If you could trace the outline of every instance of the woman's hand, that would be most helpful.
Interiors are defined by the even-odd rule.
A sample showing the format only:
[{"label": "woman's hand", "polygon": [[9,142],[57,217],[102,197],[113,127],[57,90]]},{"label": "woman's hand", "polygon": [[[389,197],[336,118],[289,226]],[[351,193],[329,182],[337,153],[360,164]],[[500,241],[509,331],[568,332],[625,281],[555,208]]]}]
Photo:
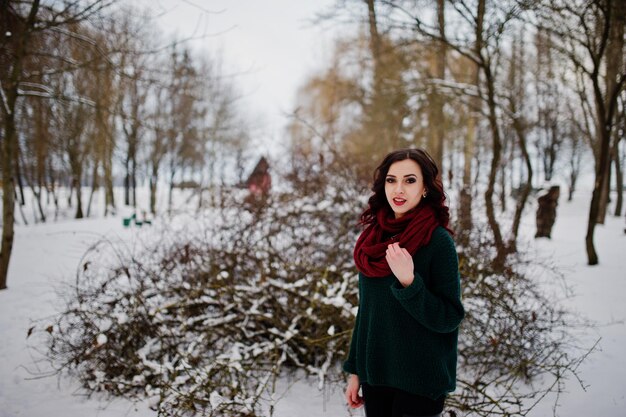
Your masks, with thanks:
[{"label": "woman's hand", "polygon": [[398,242],[390,244],[386,252],[386,259],[392,272],[404,287],[410,286],[414,279],[414,265],[412,257],[406,249],[400,247]]},{"label": "woman's hand", "polygon": [[360,383],[359,379],[357,375],[351,374],[345,393],[345,396],[349,406],[352,408],[357,408],[361,407],[364,403],[363,398],[359,395]]}]

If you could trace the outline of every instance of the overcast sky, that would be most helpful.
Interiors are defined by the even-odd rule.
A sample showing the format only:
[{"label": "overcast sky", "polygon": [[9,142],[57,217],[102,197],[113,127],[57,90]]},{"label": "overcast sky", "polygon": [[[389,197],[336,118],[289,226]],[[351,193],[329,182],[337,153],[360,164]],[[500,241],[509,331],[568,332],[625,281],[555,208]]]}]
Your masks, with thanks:
[{"label": "overcast sky", "polygon": [[334,38],[338,32],[338,26],[332,23],[315,24],[313,20],[317,12],[328,10],[336,0],[176,0],[144,0],[155,12],[164,11],[159,21],[165,32],[176,33],[178,37],[207,34],[211,36],[192,42],[195,48],[208,50],[211,55],[221,55],[223,63],[223,72],[238,74],[234,82],[243,96],[242,106],[253,128],[252,132],[255,146],[272,147],[271,153],[281,152],[275,144],[282,138],[287,118],[285,114],[294,109],[296,92],[308,75],[324,67],[329,60]]}]

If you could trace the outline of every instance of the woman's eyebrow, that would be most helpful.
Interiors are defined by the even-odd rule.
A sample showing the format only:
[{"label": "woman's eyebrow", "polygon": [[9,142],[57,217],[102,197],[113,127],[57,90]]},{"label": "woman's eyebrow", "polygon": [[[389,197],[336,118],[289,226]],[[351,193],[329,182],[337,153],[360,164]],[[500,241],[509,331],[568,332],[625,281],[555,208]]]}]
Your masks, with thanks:
[{"label": "woman's eyebrow", "polygon": [[[417,175],[415,174],[408,174],[403,176],[404,178],[412,176],[417,177]],[[387,174],[387,177],[391,177],[395,178],[396,176],[392,174]]]}]

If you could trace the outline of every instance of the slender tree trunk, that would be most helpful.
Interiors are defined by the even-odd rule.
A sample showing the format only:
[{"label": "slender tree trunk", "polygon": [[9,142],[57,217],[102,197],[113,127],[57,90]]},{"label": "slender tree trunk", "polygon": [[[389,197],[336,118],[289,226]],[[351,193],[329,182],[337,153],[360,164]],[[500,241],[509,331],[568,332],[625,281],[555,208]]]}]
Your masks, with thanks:
[{"label": "slender tree trunk", "polygon": [[[33,182],[28,179],[33,177],[26,175],[24,177],[28,186],[31,190],[37,204],[37,208],[39,212],[39,219],[41,222],[45,222],[46,218],[41,202],[41,187],[37,187]],[[22,166],[26,166],[23,162],[23,158],[20,153],[20,155],[17,162],[20,162]],[[34,223],[38,223],[37,215],[35,215]],[[25,217],[24,219],[26,224]]]},{"label": "slender tree trunk", "polygon": [[74,181],[72,180],[70,180],[69,189],[69,193],[67,196],[67,206],[69,207],[73,207],[73,201],[74,185]]},{"label": "slender tree trunk", "polygon": [[136,190],[137,182],[137,166],[136,155],[133,155],[133,159],[131,161],[131,183],[132,191],[131,195],[132,201],[132,205],[135,209],[137,206]]},{"label": "slender tree trunk", "polygon": [[[28,221],[25,215],[24,210],[24,206],[17,204],[17,206],[20,212],[22,219],[24,225],[28,225]],[[15,191],[15,200],[17,200],[17,190],[13,190]]]},{"label": "slender tree trunk", "polygon": [[104,170],[103,171],[104,174],[103,183],[105,190],[105,216],[108,214],[110,209],[115,210],[115,203],[113,186],[112,167],[112,163],[113,153],[112,144],[108,144],[107,149],[103,163]]},{"label": "slender tree trunk", "polygon": [[2,221],[3,226],[2,241],[2,245],[0,253],[0,290],[7,288],[7,278],[14,237],[15,186],[14,179],[14,170],[13,165],[15,158],[17,137],[13,110],[15,109],[15,101],[17,97],[17,92],[18,74],[14,72],[15,78],[12,77],[15,83],[15,88],[7,88],[7,100],[9,104],[9,114],[5,113],[4,128],[4,137],[2,143],[3,156],[2,161],[3,216]]},{"label": "slender tree trunk", "polygon": [[533,171],[530,156],[528,152],[525,129],[522,122],[518,119],[515,119],[513,124],[519,143],[520,148],[524,161],[526,167],[527,175],[526,181],[522,188],[520,183],[521,192],[517,202],[512,227],[511,239],[509,243],[509,250],[512,254],[518,250],[516,245],[523,212],[532,188]]},{"label": "slender tree trunk", "polygon": [[22,170],[20,162],[20,155],[21,153],[19,148],[19,144],[17,144],[16,148],[15,171],[15,178],[17,179],[17,183],[19,192],[19,203],[21,206],[25,205],[25,200],[24,191]]},{"label": "slender tree trunk", "polygon": [[488,61],[483,67],[487,89],[487,95],[489,111],[489,120],[492,136],[492,159],[491,163],[487,189],[485,193],[486,212],[489,225],[493,233],[494,241],[497,253],[493,263],[496,270],[502,268],[506,259],[507,251],[504,243],[499,224],[496,218],[493,199],[497,174],[500,164],[502,149],[502,143],[496,113],[495,92],[494,81]]},{"label": "slender tree trunk", "polygon": [[387,104],[387,93],[385,90],[385,68],[383,63],[382,50],[382,42],[378,30],[376,13],[374,0],[364,0],[368,8],[368,26],[370,38],[370,50],[373,62],[373,74],[371,100],[366,111],[367,122],[366,123],[366,129],[373,130],[373,134],[367,135],[365,137],[367,141],[362,148],[365,154],[375,154],[388,151],[394,147],[392,143],[392,137],[390,133],[391,127],[387,123],[385,115]]},{"label": "slender tree trunk", "polygon": [[153,216],[156,215],[156,195],[157,191],[158,173],[158,167],[154,163],[152,166],[152,172],[150,176],[149,184],[150,192],[150,211]]},{"label": "slender tree trunk", "polygon": [[93,199],[99,187],[98,174],[99,163],[96,157],[93,163],[92,178],[92,186],[88,203],[86,214],[87,217],[90,217],[90,215]]},{"label": "slender tree trunk", "polygon": [[[444,108],[444,99],[435,86],[431,95],[433,100],[429,103],[430,113],[430,129],[431,139],[430,150],[435,161],[440,168],[440,177],[443,169],[443,159],[445,143],[445,124],[443,106]],[[445,79],[446,57],[446,43],[442,41],[437,43],[436,56],[434,62],[435,66],[434,71],[435,78],[441,80]],[[445,4],[444,0],[437,0],[437,15],[439,34],[442,39],[445,39]]]},{"label": "slender tree trunk", "polygon": [[598,159],[596,163],[594,187],[589,211],[588,226],[585,241],[589,265],[595,265],[599,262],[593,239],[596,224],[599,217],[602,193],[607,178],[606,173],[606,168],[610,163],[610,126],[606,122],[603,101],[604,100],[600,88],[596,85],[596,96],[598,120],[602,121],[599,125],[597,142],[599,146],[599,152]]},{"label": "slender tree trunk", "polygon": [[19,36],[15,50],[15,58],[13,62],[13,67],[6,86],[2,86],[2,99],[0,104],[2,108],[4,123],[4,137],[2,141],[2,182],[3,198],[2,241],[0,252],[0,290],[7,288],[7,278],[14,237],[14,221],[15,201],[14,196],[15,188],[15,170],[14,163],[17,153],[17,133],[15,121],[15,113],[23,62],[31,35],[31,30],[34,25],[39,8],[39,0],[33,0],[23,31],[19,34],[17,33],[13,36]]},{"label": "slender tree trunk", "polygon": [[613,161],[615,168],[616,201],[616,204],[614,214],[615,217],[620,217],[621,215],[623,204],[623,196],[624,182],[619,149],[619,140],[617,137],[617,128],[614,132],[614,148],[612,153],[613,155]]},{"label": "slender tree trunk", "polygon": [[[605,77],[606,87],[605,112],[608,114],[612,99],[612,94],[614,90],[619,88],[616,84],[619,76],[622,72],[624,57],[624,27],[626,24],[626,5],[624,1],[613,0],[609,2],[610,12],[610,20],[605,24],[610,24],[609,37],[606,52],[606,73]],[[600,202],[597,222],[604,225],[608,203],[610,200],[610,179],[611,171],[610,167],[613,156],[610,154],[608,164],[604,168],[605,172],[603,178],[600,198]],[[614,118],[607,119],[603,122],[612,125]],[[614,146],[610,146],[609,151],[612,153]]]},{"label": "slender tree trunk", "polygon": [[609,146],[609,153],[608,162],[606,166],[602,167],[603,169],[601,186],[600,195],[600,199],[598,211],[598,217],[596,221],[597,224],[605,224],[606,213],[610,199],[611,166],[613,156],[611,151],[612,147]]},{"label": "slender tree trunk", "polygon": [[578,177],[580,161],[580,155],[572,155],[572,158],[570,162],[570,170],[571,168],[569,179],[570,180],[568,196],[568,201],[573,201],[573,195],[575,191]]},{"label": "slender tree trunk", "polygon": [[368,18],[370,37],[370,47],[372,54],[374,62],[374,76],[375,82],[380,80],[381,76],[380,73],[381,67],[380,69],[381,44],[380,37],[377,28],[377,21],[374,0],[364,0],[367,4],[368,8]]},{"label": "slender tree trunk", "polygon": [[[507,207],[507,203],[506,180],[506,166],[508,165],[506,162],[502,161],[499,168],[499,175],[498,175],[500,182],[500,208],[502,213],[506,212]],[[508,139],[504,143],[503,154],[507,155],[508,147]],[[512,162],[512,159],[508,160]]]},{"label": "slender tree trunk", "polygon": [[59,208],[59,202],[56,185],[56,180],[53,173],[52,162],[50,157],[47,162],[48,168],[48,177],[50,177],[46,180],[47,188],[47,196],[48,200],[51,194],[53,199],[55,210],[55,215],[54,219],[57,220],[58,216]]},{"label": "slender tree trunk", "polygon": [[173,161],[170,165],[170,177],[169,181],[168,200],[168,215],[170,216],[172,215],[173,201],[173,195],[174,183],[175,173],[174,164]]},{"label": "slender tree trunk", "polygon": [[80,219],[84,217],[82,206],[82,189],[81,185],[82,175],[82,171],[83,170],[79,169],[74,172],[73,177],[73,185],[76,190],[76,199],[77,205],[75,218]]},{"label": "slender tree trunk", "polygon": [[[464,142],[463,155],[463,185],[460,191],[459,199],[460,203],[459,214],[459,242],[464,245],[467,245],[473,228],[472,211],[472,195],[473,173],[472,166],[475,149],[476,135],[478,123],[477,116],[482,104],[480,98],[474,96],[470,101],[469,115],[467,129],[467,134]],[[483,33],[483,26],[485,11],[485,0],[479,0],[477,8],[476,35],[476,40],[474,48],[476,56],[481,56]],[[470,78],[474,86],[478,89],[480,86],[480,74],[478,65],[472,62]]]},{"label": "slender tree trunk", "polygon": [[138,139],[138,129],[139,129],[137,117],[138,118],[137,105],[134,105],[132,112],[132,117],[131,126],[129,127],[124,126],[128,145],[125,161],[124,195],[124,204],[128,206],[131,205],[136,208],[136,158]]},{"label": "slender tree trunk", "polygon": [[[136,159],[138,139],[138,127],[135,125],[133,128],[132,136],[132,140],[129,144],[128,166],[129,196],[129,202],[133,207],[137,208],[136,195],[136,168],[137,164]],[[139,123],[135,121],[132,123],[136,124]]]},{"label": "slender tree trunk", "polygon": [[130,204],[130,163],[129,156],[127,155],[124,166],[125,166],[124,188],[124,204],[127,206],[131,205]]}]

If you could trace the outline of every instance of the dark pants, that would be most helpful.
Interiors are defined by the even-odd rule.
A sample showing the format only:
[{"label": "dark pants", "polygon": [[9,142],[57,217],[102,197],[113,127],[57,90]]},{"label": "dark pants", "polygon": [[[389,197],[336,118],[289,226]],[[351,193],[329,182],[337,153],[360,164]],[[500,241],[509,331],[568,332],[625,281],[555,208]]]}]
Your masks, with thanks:
[{"label": "dark pants", "polygon": [[433,417],[438,416],[442,413],[444,404],[445,396],[442,396],[436,400],[421,396],[412,394],[395,388],[378,386],[373,386],[363,383],[362,388],[363,396],[365,404],[365,412],[367,417]]}]

